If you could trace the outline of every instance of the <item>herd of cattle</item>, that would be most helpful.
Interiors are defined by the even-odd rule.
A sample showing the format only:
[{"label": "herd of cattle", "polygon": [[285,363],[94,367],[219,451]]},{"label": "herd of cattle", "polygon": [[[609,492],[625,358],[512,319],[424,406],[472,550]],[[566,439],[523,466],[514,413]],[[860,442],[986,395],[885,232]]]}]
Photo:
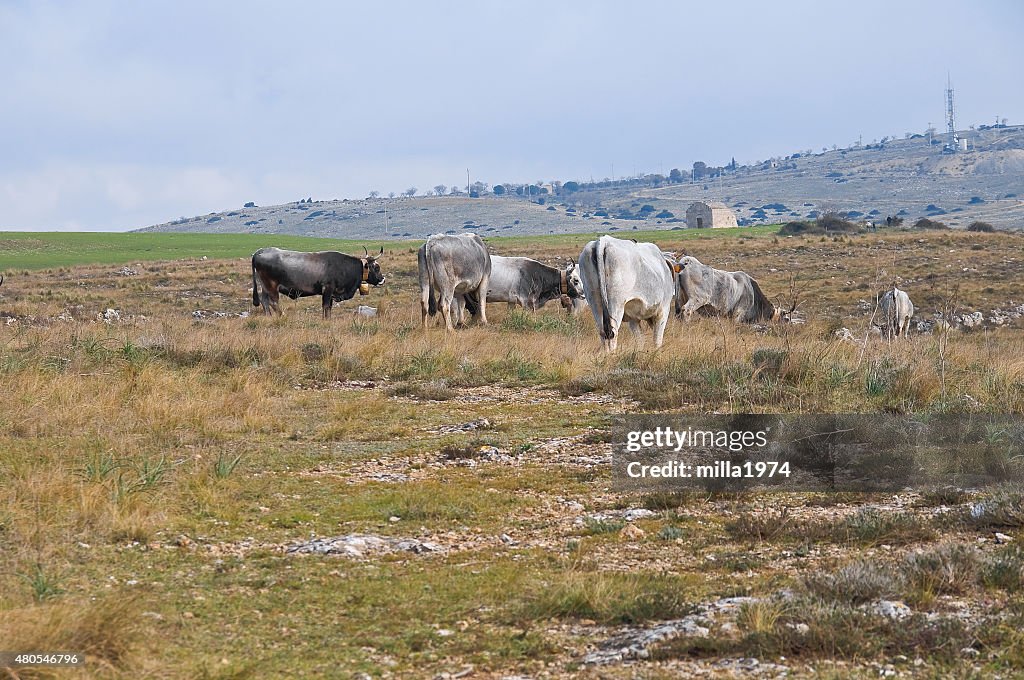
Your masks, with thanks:
[{"label": "herd of cattle", "polygon": [[[689,320],[695,314],[724,317],[742,323],[796,320],[796,301],[787,309],[772,303],[754,279],[744,272],[725,272],[704,264],[695,257],[664,252],[652,243],[638,243],[605,235],[586,244],[577,261],[570,260],[563,270],[528,258],[493,256],[478,234],[431,235],[417,252],[422,324],[440,312],[449,331],[469,322],[467,315],[486,325],[486,303],[503,302],[535,310],[556,299],[576,314],[589,305],[604,348],[614,352],[623,321],[638,335],[643,321],[653,329],[655,347],[661,347],[666,325],[673,312]],[[253,305],[280,314],[278,302],[281,293],[293,298],[321,295],[324,318],[329,318],[333,302],[347,300],[386,281],[379,264],[384,253],[357,257],[331,251],[307,253],[263,247],[252,256]],[[914,308],[906,292],[894,287],[879,298],[880,326],[887,337],[906,336]]]}]

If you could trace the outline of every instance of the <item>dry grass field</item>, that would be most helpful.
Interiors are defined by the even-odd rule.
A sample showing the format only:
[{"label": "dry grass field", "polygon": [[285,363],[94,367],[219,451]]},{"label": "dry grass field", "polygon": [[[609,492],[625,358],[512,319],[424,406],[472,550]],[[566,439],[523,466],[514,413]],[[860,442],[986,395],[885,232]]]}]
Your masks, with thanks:
[{"label": "dry grass field", "polygon": [[[318,300],[283,301],[284,319],[253,315],[248,259],[170,260],[130,265],[134,275],[110,264],[6,272],[0,304],[0,650],[78,650],[89,657],[85,668],[51,673],[57,677],[140,678],[390,677],[880,677],[1016,677],[1024,666],[1024,496],[1019,485],[973,491],[950,489],[889,494],[625,494],[611,490],[609,428],[612,415],[636,411],[826,413],[1024,413],[1024,335],[1021,321],[888,343],[870,336],[862,345],[835,336],[841,327],[864,339],[876,292],[898,277],[925,320],[935,313],[1007,310],[1024,303],[1024,235],[890,232],[837,238],[719,235],[683,240],[665,232],[656,235],[663,249],[685,249],[706,263],[753,273],[769,296],[800,294],[806,325],[740,328],[711,319],[671,323],[660,351],[626,337],[615,356],[603,356],[590,315],[571,319],[553,306],[534,314],[490,306],[491,325],[452,333],[419,327],[413,242],[390,247],[385,259],[388,283],[321,320]],[[527,254],[549,262],[578,254],[586,236],[492,240],[495,253]],[[315,537],[349,536],[350,554],[297,554],[287,549]],[[7,670],[10,678],[48,677],[44,668]],[[376,319],[351,314],[359,303],[379,307]]]}]

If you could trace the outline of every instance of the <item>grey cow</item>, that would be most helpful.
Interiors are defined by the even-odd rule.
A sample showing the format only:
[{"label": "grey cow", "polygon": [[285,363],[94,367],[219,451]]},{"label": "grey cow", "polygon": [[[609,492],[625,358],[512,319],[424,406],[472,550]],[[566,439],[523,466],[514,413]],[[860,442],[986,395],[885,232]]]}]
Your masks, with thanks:
[{"label": "grey cow", "polygon": [[894,286],[892,290],[886,291],[879,300],[879,309],[881,317],[881,326],[884,336],[888,338],[903,336],[908,338],[910,321],[915,309],[907,293]]},{"label": "grey cow", "polygon": [[583,297],[582,286],[575,263],[571,261],[564,271],[525,257],[508,257],[491,255],[491,273],[488,289],[487,299],[492,302],[506,302],[511,306],[518,305],[534,311],[542,307],[549,301],[565,295],[572,300]]},{"label": "grey cow", "polygon": [[281,293],[293,298],[317,295],[322,297],[323,318],[329,319],[333,303],[351,299],[358,292],[365,294],[371,285],[376,286],[385,283],[385,278],[379,265],[383,252],[383,247],[378,255],[370,256],[364,248],[364,257],[357,257],[333,251],[309,252],[300,252],[269,247],[258,250],[252,257],[253,306],[262,306],[266,314],[281,313],[278,302]]},{"label": "grey cow", "polygon": [[768,321],[789,320],[795,309],[785,310],[772,304],[752,277],[742,271],[730,272],[719,270],[704,264],[692,256],[682,256],[678,261],[678,279],[680,294],[677,299],[677,312],[681,312],[688,321],[695,311],[708,316],[720,316],[744,323],[754,323]]},{"label": "grey cow", "polygon": [[427,328],[427,317],[435,315],[439,309],[450,332],[461,319],[460,307],[463,299],[470,312],[479,319],[482,324],[486,324],[486,305],[491,268],[491,258],[483,241],[477,234],[446,235],[439,234],[430,236],[417,253],[423,327]]}]

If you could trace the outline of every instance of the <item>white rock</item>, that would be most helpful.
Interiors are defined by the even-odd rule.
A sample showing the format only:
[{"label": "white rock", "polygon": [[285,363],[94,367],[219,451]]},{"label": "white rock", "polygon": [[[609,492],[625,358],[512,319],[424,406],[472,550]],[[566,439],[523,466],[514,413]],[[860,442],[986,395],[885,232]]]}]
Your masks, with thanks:
[{"label": "white rock", "polygon": [[879,600],[873,604],[871,609],[877,614],[884,617],[895,620],[901,620],[912,615],[912,610],[904,603],[899,601],[883,600]]}]

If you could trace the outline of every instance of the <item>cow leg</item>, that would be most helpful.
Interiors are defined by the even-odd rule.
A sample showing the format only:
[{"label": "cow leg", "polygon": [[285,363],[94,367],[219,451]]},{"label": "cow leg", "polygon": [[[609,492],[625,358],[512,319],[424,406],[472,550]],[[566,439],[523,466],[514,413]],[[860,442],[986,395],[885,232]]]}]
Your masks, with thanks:
[{"label": "cow leg", "polygon": [[330,318],[333,301],[333,291],[330,287],[325,287],[322,296],[322,303],[323,317],[325,320]]},{"label": "cow leg", "polygon": [[690,298],[683,306],[684,319],[688,322],[692,320],[693,315],[704,303],[700,302],[695,298]]},{"label": "cow leg", "polygon": [[465,297],[461,295],[456,295],[453,299],[453,317],[455,327],[467,327],[469,319],[467,318]]},{"label": "cow leg", "polygon": [[427,287],[421,288],[421,321],[423,329],[426,330],[428,326],[427,321],[429,310],[429,299],[432,291],[428,285]]},{"label": "cow leg", "polygon": [[267,292],[268,301],[271,308],[279,316],[284,316],[280,309],[279,302],[279,293],[277,284],[273,284]]},{"label": "cow leg", "polygon": [[486,314],[486,299],[489,283],[489,275],[482,277],[478,290],[479,300],[479,320],[482,325],[488,325]]},{"label": "cow leg", "polygon": [[663,343],[664,334],[668,320],[669,314],[666,309],[663,313],[652,322],[654,329],[654,344],[656,349],[661,347]]},{"label": "cow leg", "polygon": [[450,294],[446,291],[440,298],[439,303],[441,313],[445,323],[446,330],[450,332],[455,330],[452,319],[453,313],[454,294]]},{"label": "cow leg", "polygon": [[265,315],[270,316],[275,311],[280,314],[277,304],[278,294],[278,287],[275,281],[271,280],[261,271],[258,276],[260,284],[259,300]]}]

